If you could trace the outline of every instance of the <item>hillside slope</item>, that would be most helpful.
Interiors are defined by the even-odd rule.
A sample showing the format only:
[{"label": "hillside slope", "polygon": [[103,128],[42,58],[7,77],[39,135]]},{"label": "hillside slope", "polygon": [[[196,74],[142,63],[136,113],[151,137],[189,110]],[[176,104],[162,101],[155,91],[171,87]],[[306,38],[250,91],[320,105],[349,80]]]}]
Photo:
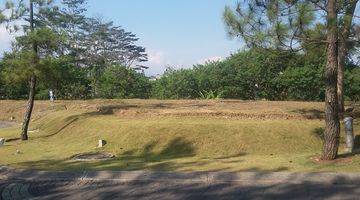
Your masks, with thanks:
[{"label": "hillside slope", "polygon": [[[312,158],[320,153],[322,144],[321,137],[323,124],[322,103],[249,101],[176,101],[140,100],[94,100],[92,101],[60,101],[53,104],[42,101],[36,102],[34,117],[31,128],[30,141],[24,142],[18,140],[19,126],[0,130],[0,136],[8,139],[7,146],[0,148],[0,163],[21,168],[30,168],[58,170],[80,170],[84,169],[101,170],[140,170],[138,169],[179,171],[196,170],[217,170],[240,171],[258,170],[263,171],[281,171],[285,170],[294,171],[360,171],[357,167],[360,162],[359,156],[345,157],[340,159],[334,163],[315,163]],[[20,101],[0,101],[1,115],[1,121],[13,117],[17,120],[21,119],[24,103]],[[74,161],[70,158],[76,154],[90,152],[108,152],[116,155],[116,159],[110,161],[82,162]],[[98,139],[103,139],[107,141],[105,148],[96,149]],[[357,123],[355,128],[357,135],[360,127]]]}]

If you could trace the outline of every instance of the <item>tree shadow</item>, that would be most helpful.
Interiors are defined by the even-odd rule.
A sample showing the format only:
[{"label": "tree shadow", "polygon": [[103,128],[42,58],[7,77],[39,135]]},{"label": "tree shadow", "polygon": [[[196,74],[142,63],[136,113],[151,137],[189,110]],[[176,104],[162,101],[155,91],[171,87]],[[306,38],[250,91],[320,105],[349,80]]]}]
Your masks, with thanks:
[{"label": "tree shadow", "polygon": [[72,118],[68,118],[70,119],[68,120],[67,121],[61,128],[54,132],[54,133],[43,136],[37,137],[34,138],[48,138],[56,135],[60,133],[65,129],[80,119],[75,117],[74,117],[70,117]]},{"label": "tree shadow", "polygon": [[[156,141],[150,142],[145,145],[142,149],[135,149],[124,152],[120,157],[128,158],[129,157],[133,157],[142,158],[150,160],[158,160],[169,159],[185,157],[190,157],[195,155],[195,149],[193,145],[189,142],[181,137],[178,137],[173,139],[159,152],[158,153],[154,152],[154,150],[158,144],[158,142]],[[135,153],[140,151],[142,153],[138,154],[137,153]]]},{"label": "tree shadow", "polygon": [[[33,140],[39,139],[42,138],[48,138],[56,135],[60,133],[65,129],[80,119],[76,116],[72,116],[70,117],[69,117],[64,120],[65,122],[65,124],[61,127],[52,133],[44,135],[38,136],[34,136],[30,134],[30,139]],[[9,143],[11,142],[18,141],[21,139],[18,137],[14,138],[11,138],[4,140]],[[36,128],[40,129],[42,127],[40,126]]]},{"label": "tree shadow", "polygon": [[360,135],[356,135],[354,139],[354,149],[360,150]]},{"label": "tree shadow", "polygon": [[98,107],[96,112],[91,112],[86,114],[91,115],[111,115],[115,113],[115,111],[120,110],[126,110],[132,108],[137,108],[140,106],[136,105],[129,105],[123,104],[125,105],[107,105]]},{"label": "tree shadow", "polygon": [[324,135],[325,129],[322,127],[317,127],[319,128],[315,128],[312,132],[313,135],[318,138],[322,140],[323,142],[324,140]]},{"label": "tree shadow", "polygon": [[240,153],[232,155],[227,156],[223,156],[214,158],[214,160],[221,160],[234,158],[239,157],[245,156],[248,154],[245,152],[240,152]]},{"label": "tree shadow", "polygon": [[5,140],[5,142],[9,143],[12,142],[18,141],[22,138],[16,137],[18,138],[10,138]]},{"label": "tree shadow", "polygon": [[173,104],[169,103],[155,103],[157,104],[152,104],[143,106],[143,108],[158,109],[173,108]]},{"label": "tree shadow", "polygon": [[325,115],[324,111],[323,111],[316,109],[297,109],[292,111],[291,112],[295,113],[300,114],[307,119],[324,119],[324,113]]},{"label": "tree shadow", "polygon": [[98,106],[96,109],[96,111],[88,112],[81,115],[85,116],[91,116],[108,115],[112,115],[121,110],[138,109],[161,109],[172,108],[173,106],[173,104],[169,103],[157,103],[155,104],[148,104],[144,105],[132,104],[124,104],[110,105],[106,105]]},{"label": "tree shadow", "polygon": [[[120,110],[137,109],[145,108],[148,109],[157,109],[172,108],[173,104],[169,103],[157,103],[155,104],[138,105],[132,104],[126,104],[110,105],[106,105],[100,106],[96,108],[96,111],[86,112],[81,114],[75,115],[70,116],[63,119],[64,123],[64,125],[52,133],[47,134],[45,135],[37,136],[29,135],[31,140],[32,139],[46,138],[54,136],[60,133],[65,129],[76,122],[77,121],[81,119],[92,117],[107,115],[112,115],[116,113],[116,112]],[[12,138],[6,139],[6,142],[12,142],[20,140],[19,136],[14,138]],[[47,126],[45,125],[47,124],[36,127],[37,129],[41,129],[43,126]],[[65,105],[58,106],[62,108],[64,107],[67,109]],[[54,111],[58,111],[59,110],[53,109]]]},{"label": "tree shadow", "polygon": [[[146,171],[132,173],[126,172],[115,172],[111,173],[101,172],[44,172],[14,171],[8,173],[9,179],[6,184],[0,184],[0,191],[9,184],[20,183],[31,186],[29,188],[29,193],[35,197],[50,199],[230,199],[335,199],[358,199],[360,192],[358,185],[360,182],[360,177],[356,175],[343,174],[315,173],[289,173],[267,172],[258,171],[234,173],[228,172],[201,172],[179,173],[150,172]],[[121,181],[121,179],[128,177],[127,181]],[[84,176],[90,180],[83,180]],[[16,178],[21,176],[21,180]],[[15,195],[17,191],[12,191]]]},{"label": "tree shadow", "polygon": [[[37,169],[50,167],[71,170],[83,170],[84,168],[88,169],[123,170],[139,170],[143,169],[160,170],[174,170],[185,165],[195,164],[193,163],[187,163],[183,165],[172,161],[181,158],[192,157],[196,155],[196,149],[190,142],[180,137],[178,137],[173,139],[159,151],[154,151],[158,144],[158,142],[149,142],[140,149],[132,149],[119,155],[114,160],[109,160],[89,162],[80,162],[72,160],[73,155],[69,158],[60,160],[45,160],[16,163],[15,165],[27,168],[29,167]],[[199,165],[207,163],[198,163]]]},{"label": "tree shadow", "polygon": [[259,176],[265,175],[269,173],[278,172],[285,172],[289,170],[289,167],[285,167],[281,166],[282,167],[273,168],[275,169],[270,169],[266,170],[258,168],[259,167],[254,167],[239,171],[242,172],[256,172],[258,177]]}]

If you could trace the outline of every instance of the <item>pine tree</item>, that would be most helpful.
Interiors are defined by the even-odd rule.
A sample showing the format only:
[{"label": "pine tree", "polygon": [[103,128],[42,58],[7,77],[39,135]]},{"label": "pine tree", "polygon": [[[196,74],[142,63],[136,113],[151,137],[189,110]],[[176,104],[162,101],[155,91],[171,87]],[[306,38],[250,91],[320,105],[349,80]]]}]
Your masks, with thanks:
[{"label": "pine tree", "polygon": [[114,25],[113,22],[103,22],[103,20],[94,18],[87,18],[83,26],[82,38],[78,41],[80,50],[78,59],[82,61],[82,65],[90,69],[92,80],[93,94],[96,98],[98,95],[98,90],[99,78],[106,68],[113,65],[119,65],[128,68],[134,67],[135,64],[147,61],[147,55],[144,47],[134,44],[139,40],[134,33],[125,31],[123,28]]},{"label": "pine tree", "polygon": [[14,77],[28,81],[29,91],[28,100],[23,122],[21,134],[21,140],[28,140],[28,130],[34,105],[36,87],[38,76],[45,72],[42,62],[50,56],[54,56],[61,37],[55,33],[47,26],[43,17],[43,14],[50,10],[56,9],[51,0],[30,0],[26,2],[21,0],[16,1],[7,1],[3,12],[9,12],[9,15],[1,14],[1,22],[6,24],[6,27],[12,32],[20,31],[19,22],[22,26],[23,35],[16,37],[16,41],[13,46],[13,52],[9,54],[5,55],[4,61],[6,65],[5,71],[10,77]]},{"label": "pine tree", "polygon": [[[312,0],[300,0],[296,1],[280,0],[250,0],[245,3],[238,3],[234,10],[226,6],[223,16],[229,35],[233,37],[240,37],[250,47],[259,47],[283,49],[294,51],[304,51],[304,44],[314,44],[317,46],[326,46],[327,58],[325,77],[326,81],[325,117],[326,121],[325,135],[325,139],[322,158],[326,160],[336,159],[338,151],[340,129],[339,114],[339,107],[343,107],[343,103],[338,104],[338,75],[340,76],[339,81],[343,78],[343,74],[338,74],[338,70],[343,70],[337,66],[344,64],[344,58],[347,54],[346,48],[341,48],[347,45],[349,36],[347,31],[352,24],[353,9],[356,5],[357,1],[342,1],[330,0],[326,1]],[[312,37],[308,34],[318,26],[324,23],[324,18],[326,18],[325,35],[325,39]],[[339,90],[339,96],[343,97],[342,89],[340,85]],[[339,29],[347,29],[340,34]],[[340,39],[340,48],[338,48],[338,42]]]},{"label": "pine tree", "polygon": [[349,1],[340,2],[344,4],[343,5],[342,14],[339,20],[339,33],[338,62],[338,70],[337,91],[340,117],[343,117],[344,113],[344,76],[345,67],[347,58],[349,53],[349,49],[354,40],[350,40],[351,32],[354,32],[353,27],[353,20],[356,7],[358,0],[349,0]]}]

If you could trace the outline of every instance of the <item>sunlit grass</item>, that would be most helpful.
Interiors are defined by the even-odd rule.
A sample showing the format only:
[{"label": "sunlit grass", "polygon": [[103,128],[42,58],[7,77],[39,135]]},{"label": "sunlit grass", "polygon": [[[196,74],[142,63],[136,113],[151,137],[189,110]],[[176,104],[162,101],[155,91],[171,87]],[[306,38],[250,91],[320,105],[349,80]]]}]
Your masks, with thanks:
[{"label": "sunlit grass", "polygon": [[[13,140],[0,149],[0,163],[21,168],[33,168],[47,170],[137,170],[195,171],[204,170],[251,171],[359,171],[360,160],[359,156],[354,156],[343,161],[329,164],[324,163],[320,164],[314,163],[311,158],[321,153],[322,142],[320,136],[324,121],[316,118],[309,120],[308,115],[314,114],[314,110],[321,110],[322,103],[280,102],[205,101],[190,101],[124,100],[97,100],[90,101],[60,102],[54,105],[47,102],[38,102],[35,114],[36,119],[32,124],[29,141],[23,142],[16,139],[20,131],[20,127],[9,128],[0,130],[0,137]],[[89,152],[104,151],[117,155],[116,160],[93,162],[76,162],[69,159],[76,154]],[[108,143],[103,149],[96,149],[98,139],[105,139]],[[239,114],[226,116],[228,112],[235,113],[252,113],[248,120]],[[7,102],[0,101],[0,105],[11,109],[11,105]],[[226,113],[223,115],[211,115],[213,111]],[[12,114],[3,111],[4,116]],[[201,113],[194,116],[190,113]],[[12,108],[18,113],[23,112]],[[19,103],[15,102],[18,107]]]}]

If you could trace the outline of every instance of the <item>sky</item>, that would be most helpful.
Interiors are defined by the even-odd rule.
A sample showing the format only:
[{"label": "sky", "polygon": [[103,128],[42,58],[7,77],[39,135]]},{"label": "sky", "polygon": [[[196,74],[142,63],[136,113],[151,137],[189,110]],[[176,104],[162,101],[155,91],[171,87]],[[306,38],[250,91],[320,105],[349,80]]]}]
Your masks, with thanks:
[{"label": "sky", "polygon": [[205,62],[207,60],[222,59],[237,51],[241,46],[239,41],[231,40],[227,37],[226,30],[222,20],[222,11],[226,5],[232,5],[237,2],[234,0],[89,0],[89,4],[88,11],[90,15],[98,16],[99,15],[109,20],[113,20],[116,25],[120,25],[126,30],[135,33],[140,39],[139,44],[145,47],[149,56],[149,62],[145,64],[150,67],[147,73],[153,75],[162,73],[167,65],[176,68],[184,67],[188,68],[196,64]]},{"label": "sky", "polygon": [[[226,5],[233,5],[237,2],[234,0],[88,0],[87,11],[89,16],[103,17],[106,20],[114,21],[115,25],[122,26],[126,31],[130,31],[136,34],[140,39],[137,44],[146,48],[148,54],[149,60],[145,65],[150,67],[145,73],[149,75],[162,74],[166,67],[170,66],[174,68],[187,68],[191,67],[195,64],[199,64],[209,60],[215,60],[224,59],[232,53],[237,51],[241,46],[239,41],[232,40],[227,36],[225,27],[222,20],[222,11]],[[9,49],[12,37],[8,33],[5,28],[0,26],[0,54]],[[0,0],[2,6],[5,0]]]}]

